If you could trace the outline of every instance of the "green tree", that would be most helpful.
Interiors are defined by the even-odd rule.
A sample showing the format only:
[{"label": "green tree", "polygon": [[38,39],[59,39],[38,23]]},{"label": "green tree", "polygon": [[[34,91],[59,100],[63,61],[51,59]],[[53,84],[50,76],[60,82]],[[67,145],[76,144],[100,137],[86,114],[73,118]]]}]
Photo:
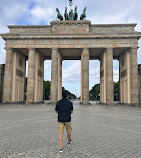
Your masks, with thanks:
[{"label": "green tree", "polygon": [[97,84],[93,86],[89,93],[89,99],[92,100],[100,100],[100,84]]},{"label": "green tree", "polygon": [[[73,94],[67,90],[66,91],[68,95],[69,99],[76,99],[77,97]],[[64,89],[66,88],[62,87],[62,91],[66,90]]]},{"label": "green tree", "polygon": [[45,100],[49,100],[50,98],[50,90],[51,82],[49,81],[44,81],[44,98]]},{"label": "green tree", "polygon": [[[50,90],[51,82],[49,81],[44,81],[43,84],[44,84],[43,87],[44,91],[43,92],[43,96],[45,100],[49,100],[50,98]],[[67,90],[66,90],[69,97],[69,99],[74,99],[77,97],[75,95],[71,93]],[[25,93],[27,93],[27,79],[26,77],[25,86]],[[62,91],[65,90],[64,86],[63,88],[62,86]]]},{"label": "green tree", "polygon": [[[99,97],[100,91],[100,84],[97,84],[93,86],[89,93],[89,99],[92,100],[97,100],[95,99],[100,100],[100,95]],[[119,91],[119,82],[115,83],[114,81],[114,100],[117,101],[119,100],[120,93],[119,95],[120,92]]]},{"label": "green tree", "polygon": [[119,81],[115,83],[114,81],[114,99],[115,101],[119,101],[119,96],[120,96],[119,92],[120,94],[119,89]]}]

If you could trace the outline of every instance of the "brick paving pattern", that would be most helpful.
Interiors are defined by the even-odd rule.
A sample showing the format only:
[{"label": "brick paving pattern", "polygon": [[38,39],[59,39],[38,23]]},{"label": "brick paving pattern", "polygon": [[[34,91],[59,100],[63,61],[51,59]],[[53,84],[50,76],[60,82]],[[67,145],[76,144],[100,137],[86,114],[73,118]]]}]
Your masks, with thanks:
[{"label": "brick paving pattern", "polygon": [[67,138],[65,133],[63,142],[65,151],[63,153],[59,153],[59,148],[57,134],[57,115],[54,110],[55,106],[53,105],[40,104],[36,105],[0,105],[0,158],[141,158],[141,108],[137,107],[121,106],[107,106],[99,105],[83,106],[78,104],[78,102],[74,102],[74,113],[72,116],[73,127],[72,140],[72,146],[67,147]]}]

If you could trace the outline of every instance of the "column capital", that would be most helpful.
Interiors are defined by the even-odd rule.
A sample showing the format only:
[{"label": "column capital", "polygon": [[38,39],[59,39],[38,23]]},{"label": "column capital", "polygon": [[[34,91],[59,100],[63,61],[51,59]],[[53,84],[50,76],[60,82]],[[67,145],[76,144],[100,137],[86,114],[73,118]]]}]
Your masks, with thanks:
[{"label": "column capital", "polygon": [[89,50],[89,48],[82,48],[81,50],[82,52],[86,50],[90,51]]},{"label": "column capital", "polygon": [[137,46],[132,46],[134,47],[130,47],[129,50],[130,51],[136,49],[134,50],[138,50],[139,47]]},{"label": "column capital", "polygon": [[26,48],[30,51],[36,51],[36,48]]},{"label": "column capital", "polygon": [[13,48],[6,47],[4,48],[6,51],[10,51],[8,50],[13,51]]},{"label": "column capital", "polygon": [[113,50],[113,47],[107,47],[103,50],[105,51],[109,50]]},{"label": "column capital", "polygon": [[54,50],[58,51],[60,49],[58,48],[51,48],[52,52]]}]

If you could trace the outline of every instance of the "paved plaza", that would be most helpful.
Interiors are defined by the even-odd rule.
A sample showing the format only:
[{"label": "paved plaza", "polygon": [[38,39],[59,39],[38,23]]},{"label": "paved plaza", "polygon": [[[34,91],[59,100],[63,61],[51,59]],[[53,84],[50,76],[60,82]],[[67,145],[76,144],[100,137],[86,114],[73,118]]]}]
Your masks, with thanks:
[{"label": "paved plaza", "polygon": [[0,158],[64,158],[141,158],[141,108],[137,107],[125,106],[116,106],[94,105],[94,104],[86,106],[82,105],[79,105],[79,103],[74,101],[74,114],[72,115],[73,127],[72,142],[72,146],[68,147],[67,142],[66,134],[64,134],[64,140],[63,142],[65,151],[63,153],[59,153],[59,148],[57,134],[57,115],[54,110],[55,105],[40,104],[30,105],[0,105]]}]

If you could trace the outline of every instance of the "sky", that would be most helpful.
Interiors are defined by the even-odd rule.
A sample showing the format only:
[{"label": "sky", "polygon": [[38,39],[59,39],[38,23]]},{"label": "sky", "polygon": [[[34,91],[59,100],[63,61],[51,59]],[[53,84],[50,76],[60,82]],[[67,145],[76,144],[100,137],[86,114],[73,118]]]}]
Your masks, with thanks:
[{"label": "sky", "polygon": [[[21,0],[0,0],[0,33],[4,33],[9,32],[7,25],[49,25],[51,21],[56,20],[56,8],[58,8],[63,15],[66,5],[69,9],[69,1],[67,0]],[[141,32],[141,10],[140,8],[141,4],[141,0],[131,0],[133,1],[125,0],[73,0],[73,7],[78,6],[78,10],[79,16],[82,12],[84,7],[87,6],[87,20],[90,20],[92,24],[108,24],[129,23],[137,23],[135,30]],[[62,73],[63,81],[63,86],[68,90],[78,96],[80,95],[81,74],[80,61],[63,61]],[[89,80],[90,78],[89,86],[90,90],[95,84],[99,83],[99,76],[100,62],[96,60],[91,60],[89,64]],[[4,48],[5,42],[0,36],[0,64],[5,64],[5,59],[6,53]],[[44,80],[51,80],[51,61],[45,61]],[[113,65],[113,74],[114,80],[116,83],[119,79],[119,62],[114,60]],[[138,50],[138,64],[141,64],[141,47]],[[141,46],[141,40],[139,40],[139,46]]]}]

